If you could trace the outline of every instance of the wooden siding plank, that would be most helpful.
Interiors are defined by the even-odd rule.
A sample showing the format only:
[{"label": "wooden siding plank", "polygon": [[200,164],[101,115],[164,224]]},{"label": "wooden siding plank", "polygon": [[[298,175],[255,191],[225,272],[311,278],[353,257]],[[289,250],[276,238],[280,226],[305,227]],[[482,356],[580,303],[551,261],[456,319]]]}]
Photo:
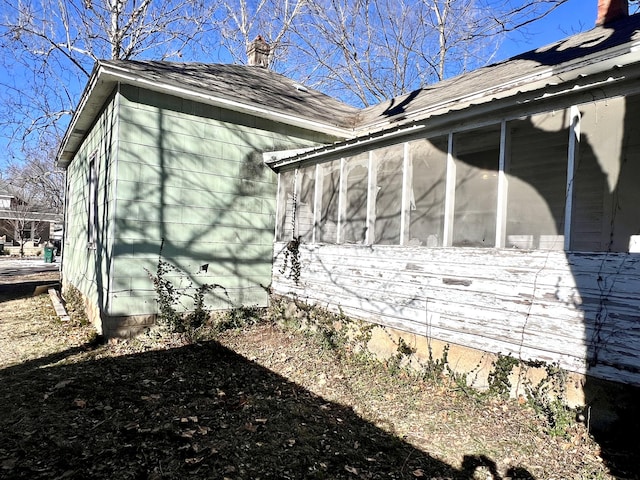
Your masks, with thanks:
[{"label": "wooden siding plank", "polygon": [[[276,293],[293,296],[346,314],[417,334],[494,353],[512,354],[524,359],[534,359],[555,363],[569,370],[640,385],[640,299],[637,294],[640,269],[640,256],[631,254],[578,254],[558,252],[380,246],[301,245],[301,273],[299,286],[280,274],[284,244],[276,244],[272,287]],[[597,353],[597,368],[586,364]]]}]

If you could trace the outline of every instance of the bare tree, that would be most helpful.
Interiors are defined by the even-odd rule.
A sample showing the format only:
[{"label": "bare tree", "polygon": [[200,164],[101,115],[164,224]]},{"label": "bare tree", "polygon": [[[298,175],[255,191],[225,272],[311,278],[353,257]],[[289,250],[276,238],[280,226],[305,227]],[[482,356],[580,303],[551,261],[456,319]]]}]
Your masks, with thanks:
[{"label": "bare tree", "polygon": [[8,165],[2,175],[6,188],[15,189],[15,193],[19,193],[21,197],[27,198],[32,206],[37,207],[40,211],[57,214],[62,214],[64,207],[64,172],[56,167],[54,163],[57,145],[53,144],[44,150],[27,150],[27,160],[20,162],[14,162]]},{"label": "bare tree", "polygon": [[0,0],[0,62],[10,74],[3,79],[0,127],[6,136],[12,136],[20,144],[54,144],[59,140],[96,59],[103,58],[131,59],[140,58],[219,61],[214,51],[238,63],[245,62],[248,43],[259,34],[273,47],[270,67],[353,104],[369,105],[484,64],[492,59],[505,33],[521,28],[544,16],[568,0],[215,0],[209,3],[198,0],[18,0]]},{"label": "bare tree", "polygon": [[309,0],[220,0],[212,23],[218,36],[211,37],[208,41],[217,41],[222,48],[229,54],[235,63],[245,63],[247,47],[254,38],[259,35],[266,38],[272,50],[269,64],[273,67],[278,61],[286,62],[290,45],[290,32],[293,27],[308,11]]},{"label": "bare tree", "polygon": [[568,0],[372,0],[309,0],[310,16],[303,16],[305,21],[294,24],[296,56],[286,72],[306,72],[306,80],[353,103],[368,105],[414,90],[424,85],[482,66],[493,60],[506,33],[523,28],[547,15]]},{"label": "bare tree", "polygon": [[[0,232],[6,238],[18,243],[20,247],[20,255],[24,257],[24,247],[26,242],[32,240],[36,243],[43,239],[49,241],[51,232],[51,226],[61,219],[61,215],[44,203],[39,188],[32,188],[35,179],[29,177],[23,178],[18,177],[1,183],[0,188],[2,195],[2,203],[0,210]],[[49,181],[44,178],[36,181]]]},{"label": "bare tree", "polygon": [[6,136],[10,136],[21,144],[32,139],[49,143],[59,137],[77,101],[78,92],[83,88],[96,60],[104,58],[121,59],[148,57],[156,59],[192,57],[212,13],[211,6],[199,0],[20,0],[0,0],[0,61],[9,74],[2,83],[3,109],[0,124]]}]

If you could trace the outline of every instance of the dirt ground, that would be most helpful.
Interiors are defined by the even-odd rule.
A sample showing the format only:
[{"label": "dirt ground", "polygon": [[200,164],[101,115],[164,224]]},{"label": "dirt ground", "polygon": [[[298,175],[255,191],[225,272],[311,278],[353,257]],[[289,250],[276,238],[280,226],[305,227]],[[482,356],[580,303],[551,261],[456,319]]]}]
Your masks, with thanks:
[{"label": "dirt ground", "polygon": [[[601,449],[578,423],[561,436],[548,435],[548,426],[532,409],[513,401],[467,395],[450,382],[428,382],[402,371],[390,372],[385,365],[350,356],[344,350],[328,348],[315,336],[270,322],[230,329],[195,344],[185,344],[179,337],[156,331],[135,340],[99,343],[91,328],[74,321],[59,323],[46,295],[0,301],[0,478],[15,479],[293,479],[576,479],[638,478],[636,473],[603,462]],[[617,467],[617,477],[609,472]]]}]

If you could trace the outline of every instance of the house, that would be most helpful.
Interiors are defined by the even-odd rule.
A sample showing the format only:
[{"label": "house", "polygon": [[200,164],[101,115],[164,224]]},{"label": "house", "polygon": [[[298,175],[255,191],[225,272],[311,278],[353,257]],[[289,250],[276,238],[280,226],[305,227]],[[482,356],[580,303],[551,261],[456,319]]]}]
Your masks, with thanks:
[{"label": "house", "polygon": [[262,43],[250,66],[140,61],[105,61],[97,62],[61,145],[57,161],[66,171],[66,206],[62,269],[63,290],[76,288],[85,299],[88,316],[105,336],[133,335],[152,322],[157,311],[156,296],[149,274],[155,274],[160,257],[174,268],[167,276],[179,286],[213,284],[222,286],[209,293],[206,303],[214,308],[266,305],[271,273],[276,194],[276,175],[262,164],[263,151],[313,147],[346,138],[351,127],[340,120],[356,113],[356,109],[259,66]]},{"label": "house", "polygon": [[[7,254],[18,255],[22,253],[29,255],[42,254],[42,244],[55,239],[55,228],[62,222],[62,215],[52,212],[46,207],[37,202],[29,200],[29,195],[20,195],[20,189],[7,187],[0,185],[0,241],[3,245],[2,253]],[[29,244],[26,249],[27,241]]]},{"label": "house", "polygon": [[[206,304],[219,308],[268,304],[267,285],[275,294],[315,304],[384,326],[393,335],[407,335],[428,349],[456,348],[456,366],[481,364],[487,355],[509,355],[528,363],[557,365],[575,375],[576,403],[589,403],[585,378],[640,386],[640,194],[636,187],[640,172],[640,16],[602,14],[603,25],[556,43],[359,111],[259,66],[260,58],[247,66],[110,61],[98,62],[64,139],[57,162],[67,170],[67,202],[62,272],[64,288],[77,288],[85,298],[90,316],[105,336],[134,333],[152,321],[157,309],[151,278],[160,256],[197,284],[221,284],[225,290],[211,292]],[[292,256],[301,268],[291,268]]]},{"label": "house", "polygon": [[[409,335],[411,345],[439,352],[450,345],[449,362],[473,375],[490,354],[509,355],[532,365],[557,365],[576,375],[568,385],[583,406],[596,398],[584,390],[613,381],[640,387],[640,191],[637,187],[640,176],[640,15],[608,18],[606,24],[556,43],[361,110],[351,138],[294,155],[264,155],[279,178],[276,240],[272,287],[274,293],[318,305],[387,327],[386,334]],[[292,255],[300,266],[290,269]]]}]

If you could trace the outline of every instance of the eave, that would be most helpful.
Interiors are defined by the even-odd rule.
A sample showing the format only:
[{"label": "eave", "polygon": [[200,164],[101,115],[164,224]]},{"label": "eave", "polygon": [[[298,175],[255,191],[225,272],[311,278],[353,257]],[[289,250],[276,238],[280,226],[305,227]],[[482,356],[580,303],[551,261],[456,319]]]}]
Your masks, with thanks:
[{"label": "eave", "polygon": [[276,171],[284,167],[295,167],[321,161],[326,161],[358,151],[365,146],[410,136],[417,133],[442,131],[471,122],[482,122],[482,118],[500,115],[508,120],[541,111],[543,106],[562,98],[572,97],[578,104],[593,100],[600,95],[606,97],[603,90],[593,93],[594,89],[614,90],[616,86],[624,84],[627,92],[640,93],[640,40],[593,55],[547,69],[534,75],[523,76],[509,83],[500,84],[490,89],[477,90],[461,97],[455,97],[396,118],[391,117],[383,122],[373,122],[359,127],[353,137],[300,154],[286,158],[280,157],[265,163]]},{"label": "eave", "polygon": [[119,84],[135,85],[152,91],[202,103],[262,118],[268,120],[325,134],[339,138],[348,138],[354,135],[352,130],[321,122],[311,119],[282,112],[251,103],[246,103],[173,84],[154,81],[139,77],[133,72],[126,69],[97,63],[93,71],[74,115],[66,132],[57,155],[57,162],[60,167],[66,168],[75,156],[88,132],[103,108],[108,98]]}]

